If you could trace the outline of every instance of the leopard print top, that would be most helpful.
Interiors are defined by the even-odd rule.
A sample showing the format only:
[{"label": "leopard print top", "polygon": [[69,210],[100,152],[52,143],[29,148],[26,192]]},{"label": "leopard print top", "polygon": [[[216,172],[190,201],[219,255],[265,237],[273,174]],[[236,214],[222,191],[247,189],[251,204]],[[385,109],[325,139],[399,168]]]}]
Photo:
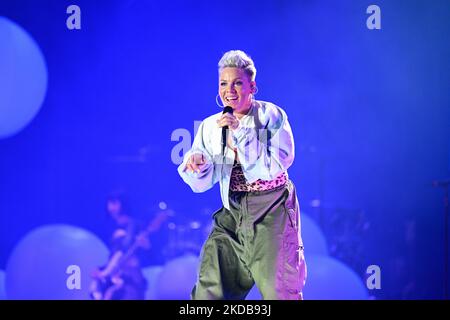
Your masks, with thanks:
[{"label": "leopard print top", "polygon": [[271,180],[263,180],[259,179],[252,183],[248,183],[246,180],[240,164],[235,162],[232,170],[230,184],[230,191],[249,192],[270,190],[280,186],[285,185],[288,181],[288,176],[286,171],[279,174],[275,179]]}]

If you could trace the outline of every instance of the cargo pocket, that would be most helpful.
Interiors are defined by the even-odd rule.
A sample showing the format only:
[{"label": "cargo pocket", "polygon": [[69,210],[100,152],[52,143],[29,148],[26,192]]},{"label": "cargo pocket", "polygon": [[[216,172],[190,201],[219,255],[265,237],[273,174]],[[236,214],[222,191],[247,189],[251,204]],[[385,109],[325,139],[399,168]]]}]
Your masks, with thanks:
[{"label": "cargo pocket", "polygon": [[290,225],[292,229],[298,232],[299,224],[299,217],[297,200],[295,190],[292,184],[288,184],[290,185],[286,188],[286,194],[287,192],[286,199],[284,205],[285,211],[289,219]]},{"label": "cargo pocket", "polygon": [[283,284],[286,291],[284,295],[284,299],[300,299],[303,286],[302,273],[302,266],[304,262],[303,246],[299,240],[298,234],[295,228],[286,228],[283,240]]}]

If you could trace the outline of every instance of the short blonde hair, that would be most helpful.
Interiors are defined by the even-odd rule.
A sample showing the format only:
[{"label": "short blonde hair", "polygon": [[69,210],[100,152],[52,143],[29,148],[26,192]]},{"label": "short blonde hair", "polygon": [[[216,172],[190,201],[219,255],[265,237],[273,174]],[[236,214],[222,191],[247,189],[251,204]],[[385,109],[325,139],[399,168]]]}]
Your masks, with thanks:
[{"label": "short blonde hair", "polygon": [[243,69],[252,81],[254,81],[256,77],[256,69],[253,60],[244,52],[240,50],[230,50],[223,55],[218,64],[218,70],[220,74],[224,68],[231,67],[239,68]]}]

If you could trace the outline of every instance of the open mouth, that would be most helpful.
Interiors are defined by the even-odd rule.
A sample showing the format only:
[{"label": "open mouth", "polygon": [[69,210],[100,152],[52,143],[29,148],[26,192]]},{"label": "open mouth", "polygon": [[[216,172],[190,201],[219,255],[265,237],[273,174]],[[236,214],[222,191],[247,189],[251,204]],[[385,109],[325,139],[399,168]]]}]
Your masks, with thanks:
[{"label": "open mouth", "polygon": [[225,100],[229,102],[237,101],[238,99],[238,97],[236,96],[229,96],[231,97],[226,97]]}]

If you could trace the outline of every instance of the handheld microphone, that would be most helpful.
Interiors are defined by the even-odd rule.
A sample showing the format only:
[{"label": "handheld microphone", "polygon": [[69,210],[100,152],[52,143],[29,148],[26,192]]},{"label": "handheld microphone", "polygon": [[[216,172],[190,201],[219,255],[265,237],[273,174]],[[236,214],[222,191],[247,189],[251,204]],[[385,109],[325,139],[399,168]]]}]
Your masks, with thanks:
[{"label": "handheld microphone", "polygon": [[[227,141],[227,136],[228,126],[224,126],[223,128],[222,126],[222,154],[224,155],[226,145]],[[228,113],[233,114],[233,108],[229,106],[225,106],[223,112],[223,114]]]}]

